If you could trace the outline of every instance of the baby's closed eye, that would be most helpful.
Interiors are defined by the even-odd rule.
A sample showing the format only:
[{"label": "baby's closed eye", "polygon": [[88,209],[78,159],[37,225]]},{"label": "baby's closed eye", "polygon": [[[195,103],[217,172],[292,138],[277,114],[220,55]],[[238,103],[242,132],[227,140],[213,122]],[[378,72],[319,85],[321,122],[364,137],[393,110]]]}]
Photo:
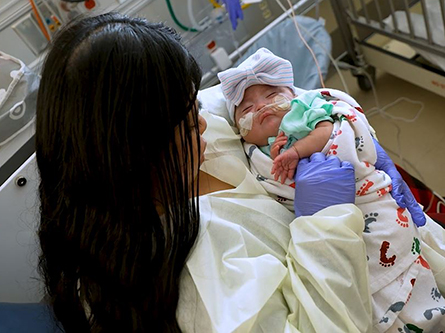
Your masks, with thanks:
[{"label": "baby's closed eye", "polygon": [[247,106],[244,108],[243,109],[241,112],[243,114],[244,114],[251,111],[253,107],[253,105],[248,105],[250,106]]}]

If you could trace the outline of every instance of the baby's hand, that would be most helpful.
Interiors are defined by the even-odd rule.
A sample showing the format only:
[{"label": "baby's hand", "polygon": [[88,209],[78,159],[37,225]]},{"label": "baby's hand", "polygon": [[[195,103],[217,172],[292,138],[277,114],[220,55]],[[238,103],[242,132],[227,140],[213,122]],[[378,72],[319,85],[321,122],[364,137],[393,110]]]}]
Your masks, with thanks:
[{"label": "baby's hand", "polygon": [[281,183],[284,184],[286,178],[293,179],[295,172],[297,166],[299,161],[299,155],[296,149],[293,146],[278,156],[274,159],[273,166],[271,172],[274,176],[276,182],[281,175]]},{"label": "baby's hand", "polygon": [[282,148],[286,143],[288,138],[285,136],[284,132],[280,132],[276,138],[274,142],[271,147],[270,151],[270,155],[273,160],[279,155]]}]

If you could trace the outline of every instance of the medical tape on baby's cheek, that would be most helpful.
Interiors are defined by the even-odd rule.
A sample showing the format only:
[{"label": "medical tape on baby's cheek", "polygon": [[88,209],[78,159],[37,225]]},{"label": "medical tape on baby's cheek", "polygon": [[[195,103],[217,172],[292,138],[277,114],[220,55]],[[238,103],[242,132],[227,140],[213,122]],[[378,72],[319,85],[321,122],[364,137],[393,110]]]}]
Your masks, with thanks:
[{"label": "medical tape on baby's cheek", "polygon": [[239,123],[240,131],[241,136],[246,136],[252,128],[253,122],[254,113],[253,112],[249,112],[248,114],[239,119]]},{"label": "medical tape on baby's cheek", "polygon": [[278,95],[274,97],[274,101],[270,104],[265,106],[257,112],[259,113],[264,111],[268,109],[275,112],[275,113],[282,112],[287,112],[290,110],[291,104],[291,100],[286,96],[282,94],[278,94]]}]

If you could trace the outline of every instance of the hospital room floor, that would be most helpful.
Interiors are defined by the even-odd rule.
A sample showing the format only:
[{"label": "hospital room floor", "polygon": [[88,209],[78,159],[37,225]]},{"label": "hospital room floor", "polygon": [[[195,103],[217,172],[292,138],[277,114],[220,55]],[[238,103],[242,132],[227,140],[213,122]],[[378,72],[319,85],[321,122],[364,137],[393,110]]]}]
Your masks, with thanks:
[{"label": "hospital room floor", "polygon": [[[386,118],[381,114],[370,115],[369,120],[371,124],[376,131],[378,139],[395,163],[399,164],[412,175],[422,181],[433,190],[444,197],[445,194],[445,98],[414,85],[384,72],[377,71],[376,82],[376,90],[380,106],[383,107],[393,102],[400,97],[406,97],[412,100],[424,103],[424,108],[419,117],[413,122],[407,122]],[[356,79],[347,71],[342,71],[351,94],[366,112],[377,105],[372,91],[366,92],[360,90]],[[386,110],[386,112],[394,116],[410,119],[414,118],[421,106],[417,104],[413,104],[403,101]],[[325,81],[326,87],[344,90],[338,74],[334,74]]]}]

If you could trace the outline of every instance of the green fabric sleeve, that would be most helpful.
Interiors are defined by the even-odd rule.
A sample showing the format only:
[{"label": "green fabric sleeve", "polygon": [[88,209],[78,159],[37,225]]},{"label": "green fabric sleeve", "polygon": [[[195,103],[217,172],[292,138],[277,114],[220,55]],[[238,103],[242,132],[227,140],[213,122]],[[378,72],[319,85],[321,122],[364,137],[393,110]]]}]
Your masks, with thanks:
[{"label": "green fabric sleeve", "polygon": [[292,137],[297,140],[304,138],[312,131],[319,122],[327,120],[333,122],[332,116],[333,105],[325,100],[319,92],[313,91],[308,91],[291,101],[291,109],[284,117],[280,126],[280,131],[282,131],[290,138]]},{"label": "green fabric sleeve", "polygon": [[[291,101],[291,109],[283,118],[278,132],[284,132],[288,139],[287,143],[283,146],[283,150],[287,150],[289,148],[297,141],[307,136],[310,132],[314,130],[317,124],[322,121],[327,121],[334,122],[332,116],[333,106],[330,102],[326,101],[320,93],[316,91],[307,91]],[[277,137],[268,137],[268,145],[260,148],[264,153],[270,156],[270,148]]]}]

